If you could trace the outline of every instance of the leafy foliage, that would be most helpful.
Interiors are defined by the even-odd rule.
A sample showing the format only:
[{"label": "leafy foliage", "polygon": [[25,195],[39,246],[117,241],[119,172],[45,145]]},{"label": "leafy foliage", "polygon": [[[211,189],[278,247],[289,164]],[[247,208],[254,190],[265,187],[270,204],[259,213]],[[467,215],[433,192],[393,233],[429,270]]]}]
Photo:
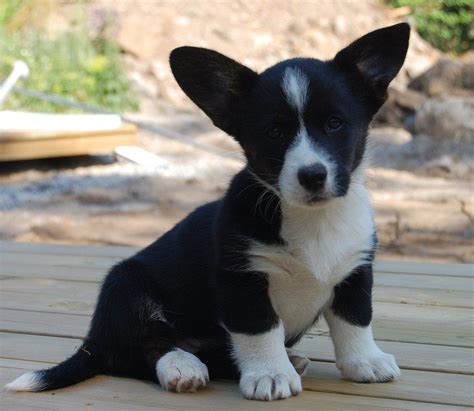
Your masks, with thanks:
[{"label": "leafy foliage", "polygon": [[[29,0],[6,1],[7,6],[0,7],[0,81],[8,76],[15,60],[23,60],[30,68],[30,76],[18,85],[47,93],[51,93],[108,109],[114,111],[135,110],[138,106],[137,100],[129,88],[128,80],[122,68],[120,50],[108,37],[105,29],[100,30],[92,37],[84,25],[58,33],[52,36],[37,28],[25,27],[20,30],[8,30],[8,23],[12,17]],[[48,112],[75,111],[70,108],[39,100],[12,92],[5,102],[5,108]]]},{"label": "leafy foliage", "polygon": [[409,6],[412,10],[412,14],[416,22],[417,30],[423,38],[437,48],[443,51],[458,54],[474,49],[474,0],[389,0],[390,4],[395,7]]}]

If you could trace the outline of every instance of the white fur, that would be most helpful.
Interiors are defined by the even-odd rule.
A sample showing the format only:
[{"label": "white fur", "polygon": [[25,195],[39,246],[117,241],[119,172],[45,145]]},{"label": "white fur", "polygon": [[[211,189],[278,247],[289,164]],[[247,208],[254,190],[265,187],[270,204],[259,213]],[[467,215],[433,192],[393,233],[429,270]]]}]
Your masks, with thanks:
[{"label": "white fur", "polygon": [[[336,193],[336,186],[335,182],[336,172],[336,165],[325,150],[317,146],[315,142],[311,140],[303,124],[301,124],[300,129],[292,145],[285,155],[284,162],[279,178],[278,185],[284,200],[290,203],[301,206],[307,205],[308,193],[306,189],[300,185],[298,178],[298,171],[303,167],[319,163],[325,166],[328,174],[324,188],[320,196],[330,197]],[[314,211],[314,206],[310,208]]]},{"label": "white fur", "polygon": [[194,355],[179,348],[169,352],[160,358],[156,364],[156,372],[160,383],[163,389],[167,390],[174,390],[178,392],[194,392],[199,388],[205,386],[209,380],[209,375],[207,366]]},{"label": "white fur", "polygon": [[336,365],[345,377],[354,381],[361,382],[383,382],[396,379],[400,376],[400,371],[394,359],[393,355],[382,352],[374,341],[371,326],[361,327],[351,324],[333,314],[332,310],[328,308],[325,312],[325,316],[330,328],[330,334],[334,344],[336,356]]},{"label": "white fur", "polygon": [[264,245],[255,241],[248,251],[248,257],[251,263],[249,269],[266,273],[269,281],[269,294],[274,310],[283,323],[286,337],[290,338],[299,334],[312,324],[319,313],[326,307],[332,295],[333,287],[364,261],[365,254],[360,251],[372,249],[374,225],[367,191],[361,183],[354,183],[345,197],[332,199],[325,208],[309,209],[297,207],[282,202],[282,225],[280,235],[286,242],[285,246]]},{"label": "white fur", "polygon": [[309,84],[308,78],[299,68],[293,67],[288,67],[285,71],[281,85],[282,89],[289,104],[296,109],[301,118],[306,103]]},{"label": "white fur", "polygon": [[17,378],[13,381],[5,386],[5,389],[9,391],[37,391],[41,389],[43,384],[42,383],[40,376],[38,372],[33,371],[24,374]]},{"label": "white fur", "polygon": [[276,399],[285,398],[296,395],[302,391],[301,379],[290,361],[284,345],[284,330],[281,321],[277,327],[265,333],[254,335],[231,333],[233,345],[233,355],[241,372],[240,387],[243,394],[247,399],[264,400],[268,401]]}]

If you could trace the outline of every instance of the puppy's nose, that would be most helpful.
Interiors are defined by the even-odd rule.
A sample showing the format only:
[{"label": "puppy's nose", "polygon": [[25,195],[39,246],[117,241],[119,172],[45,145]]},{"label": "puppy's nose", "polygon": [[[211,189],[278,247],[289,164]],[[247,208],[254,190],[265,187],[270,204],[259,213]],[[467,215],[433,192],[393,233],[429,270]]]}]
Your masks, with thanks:
[{"label": "puppy's nose", "polygon": [[319,163],[315,163],[301,168],[298,171],[298,179],[301,185],[306,189],[311,192],[317,192],[324,188],[327,176],[327,170],[325,166]]}]

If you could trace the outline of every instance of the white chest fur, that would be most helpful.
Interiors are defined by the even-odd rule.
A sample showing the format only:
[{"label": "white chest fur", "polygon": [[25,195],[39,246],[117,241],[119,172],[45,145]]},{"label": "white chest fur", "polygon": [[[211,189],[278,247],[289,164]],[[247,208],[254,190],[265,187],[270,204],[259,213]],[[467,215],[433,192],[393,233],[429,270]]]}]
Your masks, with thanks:
[{"label": "white chest fur", "polygon": [[282,205],[282,224],[280,236],[286,241],[286,246],[269,246],[255,242],[249,251],[251,268],[267,274],[269,283],[269,294],[275,311],[283,323],[287,337],[295,336],[309,326],[331,298],[333,287],[364,261],[365,251],[372,248],[374,225],[367,191],[360,183],[352,186],[348,194],[343,198],[335,199],[326,207],[319,209],[294,208]]}]

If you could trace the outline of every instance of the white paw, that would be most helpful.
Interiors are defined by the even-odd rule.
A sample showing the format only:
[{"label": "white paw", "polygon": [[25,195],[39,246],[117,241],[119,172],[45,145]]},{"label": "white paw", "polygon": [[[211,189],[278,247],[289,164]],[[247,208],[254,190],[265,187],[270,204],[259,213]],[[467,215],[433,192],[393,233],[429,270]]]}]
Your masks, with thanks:
[{"label": "white paw", "polygon": [[307,370],[308,367],[311,361],[301,353],[298,351],[291,348],[287,348],[286,350],[290,361],[294,367],[297,373],[301,376],[303,376]]},{"label": "white paw", "polygon": [[180,349],[176,349],[162,356],[157,362],[156,370],[159,381],[163,389],[167,390],[173,390],[179,392],[195,392],[197,389],[205,386],[209,380],[209,375],[207,366],[198,359],[195,355]]},{"label": "white paw", "polygon": [[268,370],[264,370],[248,372],[243,373],[240,380],[240,388],[245,398],[255,400],[269,401],[271,400],[287,398],[291,396],[298,395],[302,390],[301,378],[289,362],[288,366],[283,369]]},{"label": "white paw", "polygon": [[369,355],[338,360],[336,364],[344,377],[357,382],[388,382],[399,378],[401,373],[393,355],[385,353],[379,350],[378,352]]}]

